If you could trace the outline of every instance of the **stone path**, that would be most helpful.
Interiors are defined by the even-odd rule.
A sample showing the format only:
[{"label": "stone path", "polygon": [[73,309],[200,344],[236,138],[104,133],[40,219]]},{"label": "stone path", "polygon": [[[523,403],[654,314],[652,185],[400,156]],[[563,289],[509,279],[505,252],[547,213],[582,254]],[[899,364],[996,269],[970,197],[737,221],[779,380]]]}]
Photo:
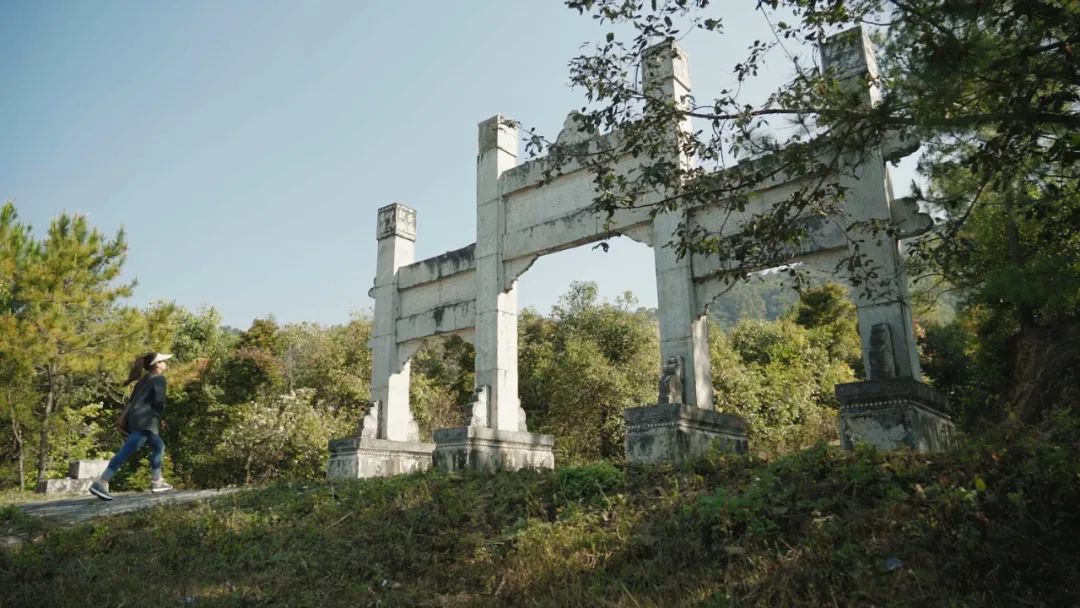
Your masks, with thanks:
[{"label": "stone path", "polygon": [[237,491],[241,488],[226,488],[207,490],[180,490],[156,494],[149,492],[115,493],[114,501],[104,501],[92,496],[24,504],[19,507],[27,515],[45,518],[59,524],[71,524],[84,522],[96,518],[131,512],[163,505],[173,505],[214,498]]}]

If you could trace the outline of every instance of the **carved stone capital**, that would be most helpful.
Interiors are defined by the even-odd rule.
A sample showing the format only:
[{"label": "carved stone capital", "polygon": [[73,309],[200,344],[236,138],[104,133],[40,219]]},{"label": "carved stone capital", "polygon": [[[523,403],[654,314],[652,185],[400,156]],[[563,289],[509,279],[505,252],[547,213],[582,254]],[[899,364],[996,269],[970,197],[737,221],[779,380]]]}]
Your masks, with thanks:
[{"label": "carved stone capital", "polygon": [[416,236],[416,211],[402,204],[394,203],[379,209],[377,219],[377,240],[393,237],[400,237],[415,242]]},{"label": "carved stone capital", "polygon": [[502,115],[496,115],[478,124],[478,146],[480,154],[497,148],[516,156],[518,144],[517,137],[517,128],[512,120]]},{"label": "carved stone capital", "polygon": [[687,89],[690,89],[690,81],[687,55],[678,45],[671,41],[666,41],[648,48],[642,54],[643,82],[646,92],[660,86],[665,80],[674,79]]},{"label": "carved stone capital", "polygon": [[862,28],[858,26],[829,37],[827,41],[821,45],[822,66],[824,70],[834,70],[838,77],[845,78],[866,74],[875,79],[878,75],[878,70],[870,39]]}]

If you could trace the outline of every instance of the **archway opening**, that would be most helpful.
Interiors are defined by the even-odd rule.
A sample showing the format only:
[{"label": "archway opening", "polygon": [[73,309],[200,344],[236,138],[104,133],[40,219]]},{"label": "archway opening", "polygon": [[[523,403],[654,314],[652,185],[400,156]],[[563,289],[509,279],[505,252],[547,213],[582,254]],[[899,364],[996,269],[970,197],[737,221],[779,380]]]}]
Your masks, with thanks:
[{"label": "archway opening", "polygon": [[803,285],[798,292],[787,268],[776,268],[753,274],[748,281],[738,283],[710,303],[710,350],[715,407],[722,412],[738,415],[748,421],[751,449],[758,454],[772,456],[810,446],[819,441],[838,443],[838,406],[834,390],[836,384],[855,381],[861,371],[861,352],[855,307],[848,289],[832,273],[801,267]]},{"label": "archway opening", "polygon": [[458,335],[443,335],[425,339],[422,345],[410,358],[409,404],[411,413],[417,425],[420,441],[431,442],[435,430],[462,426],[466,407],[471,398],[474,384],[475,352],[474,346]]},{"label": "archway opening", "polygon": [[659,366],[659,342],[653,250],[624,236],[606,241],[607,248],[586,246],[541,257],[519,281],[518,354],[518,392],[530,431],[555,435],[555,461],[564,466],[624,457],[625,430],[622,409],[656,403]]}]

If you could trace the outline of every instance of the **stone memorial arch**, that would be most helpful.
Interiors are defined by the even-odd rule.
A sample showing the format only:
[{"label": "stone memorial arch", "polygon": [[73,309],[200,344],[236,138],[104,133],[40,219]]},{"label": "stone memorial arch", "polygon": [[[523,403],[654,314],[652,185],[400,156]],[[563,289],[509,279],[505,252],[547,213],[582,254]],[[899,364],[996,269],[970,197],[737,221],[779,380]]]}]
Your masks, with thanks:
[{"label": "stone memorial arch", "polygon": [[[445,470],[491,470],[554,466],[553,437],[529,432],[517,391],[517,282],[539,256],[622,235],[653,247],[658,298],[661,360],[657,362],[658,403],[626,410],[628,461],[643,462],[678,459],[697,454],[716,442],[738,452],[746,449],[745,423],[735,417],[714,412],[706,321],[707,307],[725,288],[715,276],[720,262],[699,254],[679,256],[667,245],[681,224],[726,236],[735,234],[739,225],[715,204],[650,215],[646,204],[661,200],[662,192],[644,196],[642,208],[620,210],[609,218],[592,211],[593,175],[571,158],[554,177],[543,179],[547,158],[518,163],[519,136],[512,123],[497,115],[479,124],[475,244],[428,259],[413,261],[418,215],[403,204],[390,204],[378,210],[378,261],[372,296],[375,301],[372,346],[372,402],[357,436],[330,442],[330,477],[364,477],[404,473],[434,465]],[[947,443],[952,424],[940,411],[943,399],[921,381],[903,265],[897,239],[875,234],[862,245],[890,284],[872,294],[855,295],[867,380],[836,387],[841,406],[841,437],[845,448],[862,441],[884,448],[941,449]],[[931,226],[930,220],[902,199],[893,199],[887,163],[913,151],[913,146],[898,141],[870,151],[859,164],[831,177],[849,193],[842,214],[827,221],[808,219],[809,239],[787,260],[831,269],[853,244],[852,234],[843,228],[869,219],[893,222],[898,238],[915,236]],[[475,345],[475,393],[460,427],[435,431],[433,444],[419,442],[409,406],[409,360],[427,338],[455,334]],[[862,30],[856,28],[835,36],[821,48],[824,67],[837,69],[848,86],[863,87],[868,103],[875,103],[879,95],[866,76],[877,76],[872,48]],[[643,88],[681,103],[691,90],[686,56],[672,43],[650,48],[643,58]],[[754,186],[744,218],[789,197],[814,176],[779,176]],[[584,151],[619,145],[620,133],[593,134],[580,131],[571,113],[557,141]],[[643,163],[627,155],[619,160],[618,171],[632,172]],[[689,163],[672,146],[672,161]]]}]

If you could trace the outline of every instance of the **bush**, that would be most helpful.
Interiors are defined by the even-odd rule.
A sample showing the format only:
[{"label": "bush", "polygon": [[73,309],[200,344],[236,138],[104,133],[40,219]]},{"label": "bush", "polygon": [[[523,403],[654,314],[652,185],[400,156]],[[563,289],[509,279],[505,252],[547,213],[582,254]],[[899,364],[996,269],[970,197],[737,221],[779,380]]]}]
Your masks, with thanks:
[{"label": "bush", "polygon": [[644,311],[630,311],[634,299],[628,293],[615,303],[598,302],[595,284],[576,282],[553,310],[553,318],[547,319],[528,311],[523,314],[519,339],[520,396],[531,431],[555,434],[555,459],[561,465],[577,465],[601,459],[621,459],[624,454],[625,426],[622,409],[655,403],[657,396],[659,342],[655,319]]},{"label": "bush", "polygon": [[806,329],[787,319],[774,322],[749,321],[739,324],[728,335],[714,327],[709,333],[716,406],[719,411],[742,416],[748,422],[751,445],[758,453],[776,453],[807,446],[821,440],[833,440],[836,436],[836,406],[834,388],[837,383],[853,381],[854,377],[851,367],[845,361],[832,359],[826,345],[814,335],[815,329]]},{"label": "bush", "polygon": [[330,439],[346,434],[348,425],[344,416],[327,410],[313,401],[311,389],[303,389],[293,393],[230,407],[231,411],[219,440],[212,454],[218,483],[241,483],[264,482],[279,478],[312,479],[326,477],[327,446]]},{"label": "bush", "polygon": [[243,348],[236,351],[215,366],[214,373],[214,383],[223,388],[223,400],[228,403],[240,403],[253,400],[262,395],[272,394],[281,390],[284,385],[284,365],[281,359],[270,352],[262,349]]}]

